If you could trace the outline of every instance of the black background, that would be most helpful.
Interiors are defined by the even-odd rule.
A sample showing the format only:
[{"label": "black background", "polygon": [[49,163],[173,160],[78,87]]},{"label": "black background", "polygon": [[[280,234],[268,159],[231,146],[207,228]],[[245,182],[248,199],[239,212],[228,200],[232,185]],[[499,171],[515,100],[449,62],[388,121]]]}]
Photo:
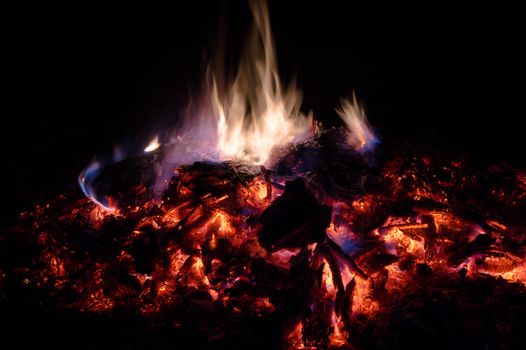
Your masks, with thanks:
[{"label": "black background", "polygon": [[[173,123],[184,108],[190,92],[198,92],[206,63],[212,57],[218,34],[218,22],[221,16],[227,19],[228,59],[233,62],[252,18],[244,1],[198,1],[183,5],[177,2],[166,8],[147,8],[128,4],[118,7],[79,5],[17,8],[7,11],[4,47],[7,99],[3,114],[2,147],[4,158],[7,193],[14,196],[13,207],[17,209],[27,201],[45,194],[44,188],[60,178],[73,178],[94,154],[111,150],[114,145],[146,140],[153,132],[164,129]],[[270,1],[269,5],[280,70],[285,81],[295,76],[304,96],[303,111],[313,110],[316,118],[329,125],[339,124],[334,109],[340,98],[355,92],[366,105],[369,118],[383,138],[433,137],[441,147],[491,162],[505,161],[517,166],[524,166],[523,105],[524,81],[521,24],[517,9],[472,6],[414,7],[388,7],[378,4],[365,8],[354,2],[332,2]]]}]

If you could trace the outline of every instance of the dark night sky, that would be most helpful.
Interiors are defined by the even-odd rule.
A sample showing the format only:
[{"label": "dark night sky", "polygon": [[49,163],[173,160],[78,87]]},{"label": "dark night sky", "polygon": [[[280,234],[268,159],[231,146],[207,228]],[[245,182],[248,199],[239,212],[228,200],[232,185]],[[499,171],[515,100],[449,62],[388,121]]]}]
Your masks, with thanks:
[{"label": "dark night sky", "polygon": [[[359,98],[365,102],[370,119],[383,136],[428,135],[432,130],[442,144],[454,149],[491,160],[525,164],[520,150],[524,148],[524,132],[521,127],[524,72],[523,37],[513,9],[451,7],[447,8],[384,8],[379,5],[367,9],[347,1],[333,2],[270,1],[271,22],[275,37],[280,70],[286,79],[296,74],[298,84],[304,93],[304,112],[313,109],[315,116],[329,124],[338,123],[334,109],[340,98],[355,90]],[[38,189],[38,184],[61,175],[65,169],[76,172],[95,154],[134,136],[145,137],[154,130],[170,124],[184,107],[189,90],[197,91],[205,64],[217,37],[217,23],[225,3],[229,3],[229,42],[232,53],[240,47],[250,16],[244,1],[199,1],[184,6],[175,2],[171,8],[146,9],[141,7],[51,7],[13,9],[7,32],[7,73],[10,92],[8,98],[9,112],[4,111],[3,148],[7,154],[7,169],[4,173],[13,184],[11,191]]]}]

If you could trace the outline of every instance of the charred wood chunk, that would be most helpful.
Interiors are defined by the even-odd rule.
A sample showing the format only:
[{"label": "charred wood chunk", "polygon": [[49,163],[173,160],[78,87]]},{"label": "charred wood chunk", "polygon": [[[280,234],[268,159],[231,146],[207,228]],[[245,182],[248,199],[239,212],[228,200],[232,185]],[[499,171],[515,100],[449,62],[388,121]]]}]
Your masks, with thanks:
[{"label": "charred wood chunk", "polygon": [[416,271],[417,275],[423,277],[427,277],[431,276],[432,272],[432,270],[430,266],[428,264],[424,263],[420,263],[416,265]]},{"label": "charred wood chunk", "polygon": [[465,278],[467,274],[468,271],[466,267],[462,267],[458,272],[458,273],[461,278]]},{"label": "charred wood chunk", "polygon": [[117,200],[117,203],[123,206],[130,205],[140,205],[147,201],[149,193],[147,189],[154,181],[156,177],[153,168],[153,163],[156,155],[152,153],[131,158],[105,166],[99,175],[94,181],[93,185],[97,198],[104,198],[107,196]]},{"label": "charred wood chunk", "polygon": [[310,243],[319,242],[323,240],[325,236],[325,230],[329,226],[331,218],[331,209],[329,206],[321,205],[313,194],[307,189],[303,179],[299,178],[295,180],[287,182],[285,188],[283,195],[275,200],[262,214],[258,221],[263,225],[259,235],[260,244],[268,250],[274,250],[283,248],[300,247]]},{"label": "charred wood chunk", "polygon": [[497,240],[489,234],[479,234],[474,240],[470,242],[460,241],[450,247],[447,252],[448,254],[448,260],[449,264],[453,266],[457,266],[463,262],[466,259],[474,254],[483,253],[488,251],[493,243]]},{"label": "charred wood chunk", "polygon": [[356,262],[359,267],[369,274],[374,273],[395,262],[400,258],[388,253],[385,249],[380,247],[375,248],[365,253],[358,257]]},{"label": "charred wood chunk", "polygon": [[473,338],[466,337],[463,333],[462,314],[455,310],[454,302],[440,295],[435,296],[407,295],[402,301],[392,306],[389,312],[387,326],[381,332],[384,349],[472,349],[477,348],[479,344],[473,344]]},{"label": "charred wood chunk", "polygon": [[356,283],[355,278],[353,278],[346,286],[342,306],[341,311],[342,319],[344,323],[347,333],[351,333],[351,322],[352,304],[352,300]]},{"label": "charred wood chunk", "polygon": [[415,264],[415,261],[413,257],[409,254],[405,256],[398,261],[398,266],[401,271],[408,271],[414,268]]},{"label": "charred wood chunk", "polygon": [[135,263],[135,267],[136,271],[140,273],[151,274],[154,268],[155,262],[160,253],[160,250],[158,240],[158,236],[154,231],[146,233],[132,243],[130,248],[130,252],[133,257]]}]

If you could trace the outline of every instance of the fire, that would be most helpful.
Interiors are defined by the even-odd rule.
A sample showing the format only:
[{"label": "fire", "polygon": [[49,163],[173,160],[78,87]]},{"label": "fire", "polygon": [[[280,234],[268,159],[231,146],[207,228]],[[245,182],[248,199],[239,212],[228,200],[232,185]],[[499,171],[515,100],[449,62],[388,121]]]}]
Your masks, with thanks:
[{"label": "fire", "polygon": [[343,331],[342,332],[342,327],[341,322],[334,312],[333,312],[331,316],[331,319],[333,327],[333,332],[330,337],[329,342],[330,340],[330,346],[332,346],[336,348],[341,348],[345,346],[348,346],[348,343]]},{"label": "fire", "polygon": [[159,139],[160,138],[156,135],[150,142],[146,147],[144,150],[145,153],[148,153],[153,151],[159,148],[160,146]]},{"label": "fire", "polygon": [[[278,74],[276,54],[271,31],[268,10],[264,1],[249,1],[255,22],[234,79],[225,83],[216,78],[225,74],[215,74],[210,69],[202,97],[194,104],[190,103],[187,112],[169,137],[162,142],[157,134],[142,151],[149,154],[163,146],[162,160],[154,165],[157,178],[152,190],[157,205],[180,166],[198,161],[208,161],[217,162],[232,161],[254,166],[261,165],[271,166],[274,160],[272,156],[274,152],[288,145],[306,141],[322,130],[320,123],[313,121],[312,113],[306,115],[301,112],[301,92],[292,84],[284,86]],[[358,153],[372,152],[379,142],[368,123],[363,110],[354,97],[352,101],[342,99],[342,106],[337,111],[348,127],[348,142]],[[93,189],[93,182],[104,166],[122,160],[124,154],[120,151],[115,153],[113,161],[105,163],[93,162],[82,172],[79,182],[84,193],[97,204],[109,210],[110,208],[104,200],[98,197]]]},{"label": "fire", "polygon": [[360,152],[369,152],[375,149],[375,148],[379,142],[367,120],[363,107],[358,103],[354,95],[352,102],[344,98],[341,102],[341,107],[337,108],[336,110],[338,114],[345,123],[348,130],[348,143],[355,149]]},{"label": "fire", "polygon": [[217,149],[222,160],[236,160],[256,164],[263,164],[267,162],[274,147],[303,139],[310,134],[312,120],[299,112],[301,101],[301,94],[292,86],[283,90],[277,70],[275,51],[269,23],[268,10],[263,2],[250,2],[255,22],[255,27],[247,46],[246,56],[242,58],[238,73],[231,86],[223,92],[219,90],[218,84],[214,82],[212,87],[211,100],[212,109],[217,122]]},{"label": "fire", "polygon": [[93,161],[82,171],[78,178],[78,182],[84,194],[89,198],[96,204],[106,212],[111,213],[116,210],[112,204],[110,198],[106,198],[102,199],[97,196],[94,189],[93,184],[94,181],[99,174],[102,169],[101,163],[97,161]]},{"label": "fire", "polygon": [[189,106],[189,112],[166,145],[167,152],[162,162],[162,171],[155,186],[155,192],[162,194],[178,166],[199,161],[234,161],[252,165],[269,165],[272,161],[271,156],[273,151],[290,143],[295,143],[305,140],[312,135],[313,120],[311,115],[306,116],[300,112],[301,100],[301,92],[293,85],[284,87],[279,77],[275,52],[266,4],[262,1],[250,1],[254,21],[254,28],[248,41],[235,78],[226,84],[221,84],[211,71],[203,97],[196,106]]},{"label": "fire", "polygon": [[215,214],[211,221],[211,224],[215,224],[219,226],[219,232],[223,234],[233,233],[232,232],[233,230],[230,224],[228,216],[224,213],[219,211],[215,213]]},{"label": "fire", "polygon": [[[10,289],[19,281],[25,286],[39,287],[66,309],[103,313],[129,309],[151,318],[145,323],[195,324],[211,344],[246,321],[275,327],[289,349],[315,349],[359,347],[369,343],[375,348],[385,348],[386,343],[370,338],[388,331],[391,320],[419,318],[420,299],[441,298],[449,301],[454,309],[463,310],[464,303],[480,304],[479,286],[490,301],[523,294],[526,278],[524,211],[526,204],[526,175],[513,170],[491,169],[497,183],[486,182],[486,170],[468,171],[462,163],[409,153],[408,149],[395,150],[374,172],[365,162],[379,142],[356,99],[344,100],[337,111],[347,128],[323,130],[316,123],[312,135],[312,118],[300,113],[301,94],[293,87],[283,88],[278,75],[267,10],[262,2],[251,2],[256,26],[235,79],[226,88],[213,78],[200,108],[166,141],[156,136],[138,153],[154,165],[156,175],[127,190],[131,203],[117,203],[113,197],[100,195],[95,182],[105,166],[125,161],[121,150],[115,151],[112,159],[94,160],[79,174],[78,182],[87,199],[75,201],[66,196],[22,214],[7,243],[28,239],[30,259],[21,259],[9,279]],[[156,201],[149,197],[140,202],[152,183]],[[282,154],[274,150],[302,141]],[[521,309],[503,310],[497,312],[515,314]],[[0,269],[0,288],[6,275]],[[312,159],[330,153],[327,160]],[[26,245],[12,244],[17,252]],[[288,318],[276,323],[276,316]],[[168,316],[170,322],[157,322]]]}]

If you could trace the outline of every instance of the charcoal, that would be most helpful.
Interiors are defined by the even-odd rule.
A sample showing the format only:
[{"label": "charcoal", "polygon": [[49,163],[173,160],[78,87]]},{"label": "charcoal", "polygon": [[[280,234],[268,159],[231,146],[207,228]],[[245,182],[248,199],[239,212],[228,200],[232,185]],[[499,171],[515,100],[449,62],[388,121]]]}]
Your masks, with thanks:
[{"label": "charcoal", "polygon": [[337,260],[338,265],[343,265],[347,267],[351,271],[357,274],[363,278],[367,277],[365,273],[360,269],[356,263],[353,258],[343,252],[342,248],[332,240],[328,238],[324,241],[324,245],[327,250],[327,254],[333,256],[335,260]]},{"label": "charcoal", "polygon": [[393,263],[400,258],[392,254],[391,254],[380,248],[376,248],[378,249],[371,250],[361,255],[356,261],[359,267],[364,270],[368,273],[372,273],[376,272],[380,270],[386,266]]},{"label": "charcoal", "polygon": [[431,276],[432,272],[433,272],[431,267],[427,264],[423,263],[419,264],[416,264],[416,271],[417,275],[423,277],[427,277]]},{"label": "charcoal", "polygon": [[460,272],[458,272],[460,277],[463,278],[465,278],[468,272],[467,268],[463,267],[458,271]]},{"label": "charcoal", "polygon": [[403,271],[411,270],[414,266],[415,265],[415,261],[414,258],[409,255],[400,259],[398,263],[399,268]]},{"label": "charcoal", "polygon": [[110,164],[103,168],[101,172],[94,181],[93,186],[97,197],[102,198],[109,196],[115,200],[119,206],[137,205],[141,205],[147,201],[150,196],[149,188],[155,180],[155,174],[153,164],[157,153],[153,152],[145,155],[133,157],[114,163]]},{"label": "charcoal", "polygon": [[354,291],[356,284],[354,277],[351,281],[349,281],[345,288],[345,292],[341,310],[342,317],[346,325],[347,330],[350,331],[351,325],[351,317],[352,303],[352,299]]},{"label": "charcoal", "polygon": [[448,259],[450,263],[456,266],[466,259],[474,254],[487,252],[496,239],[490,235],[486,234],[479,234],[473,241],[469,242],[461,242],[449,248],[449,255]]},{"label": "charcoal", "polygon": [[303,179],[299,178],[295,180],[287,182],[285,188],[283,195],[274,201],[259,217],[259,221],[262,226],[258,237],[262,246],[269,250],[275,250],[283,248],[300,247],[310,243],[319,242],[325,238],[325,229],[329,226],[331,218],[331,208],[327,206],[321,205],[311,192],[307,188]]},{"label": "charcoal", "polygon": [[[392,310],[390,316],[392,320],[386,333],[386,338],[392,347],[397,348],[415,349],[424,344],[426,348],[433,349],[453,348],[456,349],[461,347],[466,339],[462,339],[462,323],[461,316],[457,314],[450,303],[442,298],[441,300],[423,297],[417,297],[413,296],[413,299],[405,300],[394,308]],[[463,343],[457,343],[454,341],[460,341]]]},{"label": "charcoal", "polygon": [[160,253],[160,249],[158,241],[158,235],[154,232],[148,232],[143,235],[138,239],[133,242],[130,248],[130,252],[134,258],[135,266],[136,271],[142,273],[151,274],[154,268],[155,260]]}]

